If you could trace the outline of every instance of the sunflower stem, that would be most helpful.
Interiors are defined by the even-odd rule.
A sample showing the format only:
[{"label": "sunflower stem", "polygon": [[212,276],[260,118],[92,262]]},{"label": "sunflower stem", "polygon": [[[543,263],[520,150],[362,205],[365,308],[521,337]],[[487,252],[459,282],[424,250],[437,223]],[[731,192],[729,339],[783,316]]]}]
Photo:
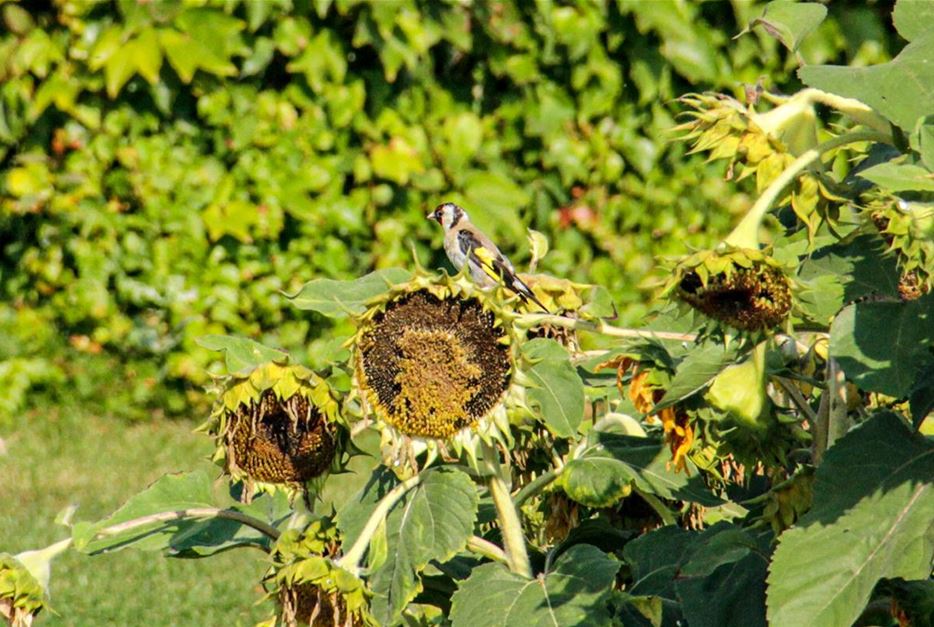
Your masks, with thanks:
[{"label": "sunflower stem", "polygon": [[551,469],[537,477],[521,488],[513,498],[516,507],[520,507],[525,501],[541,492],[545,488],[553,482],[560,474],[560,469]]},{"label": "sunflower stem", "polygon": [[674,525],[677,521],[669,508],[659,499],[654,495],[634,487],[633,490],[636,493],[658,514],[664,525]]},{"label": "sunflower stem", "polygon": [[499,461],[499,455],[495,448],[491,445],[483,443],[483,457],[492,472],[488,479],[488,485],[496,510],[503,541],[508,566],[512,572],[524,577],[532,579],[532,572],[520,518],[517,507],[511,496],[509,484],[510,480]]},{"label": "sunflower stem", "polygon": [[418,474],[398,484],[381,499],[371,514],[360,534],[356,539],[351,547],[337,562],[338,566],[354,574],[359,574],[361,562],[372,538],[391,510],[404,496],[407,492],[421,483],[422,475]]},{"label": "sunflower stem", "polygon": [[827,152],[848,144],[867,141],[890,142],[890,138],[876,131],[863,130],[849,133],[832,138],[801,154],[767,187],[741,221],[727,237],[724,241],[725,244],[741,248],[759,248],[759,228],[765,216],[788,185],[794,181],[798,175],[817,161]]},{"label": "sunflower stem", "polygon": [[484,539],[478,536],[471,536],[467,541],[466,549],[476,554],[501,563],[508,564],[508,559],[504,550],[495,544]]},{"label": "sunflower stem", "polygon": [[517,320],[517,325],[523,328],[529,328],[546,324],[551,326],[586,331],[614,337],[650,339],[685,341],[690,342],[696,339],[696,334],[646,330],[617,327],[608,324],[602,320],[594,321],[570,318],[551,314],[521,314]]}]

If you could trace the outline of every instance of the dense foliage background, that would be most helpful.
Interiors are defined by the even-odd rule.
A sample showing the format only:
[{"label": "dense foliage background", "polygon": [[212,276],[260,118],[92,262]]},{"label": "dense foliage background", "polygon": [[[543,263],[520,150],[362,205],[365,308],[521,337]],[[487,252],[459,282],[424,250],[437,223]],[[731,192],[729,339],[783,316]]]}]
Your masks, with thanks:
[{"label": "dense foliage background", "polygon": [[315,277],[349,278],[374,268],[408,264],[413,252],[428,267],[442,266],[438,234],[424,218],[426,210],[446,198],[464,203],[477,223],[495,234],[520,265],[527,260],[526,225],[548,234],[553,246],[541,269],[553,274],[606,285],[618,303],[623,324],[639,320],[659,283],[653,258],[715,243],[752,201],[722,182],[722,166],[709,166],[669,140],[681,93],[714,89],[738,94],[764,76],[768,89],[795,91],[796,54],[812,63],[869,64],[886,60],[901,45],[890,24],[888,3],[832,3],[828,20],[793,54],[763,32],[733,39],[762,9],[750,2],[490,2],[218,1],[7,3],[0,8],[0,424],[17,416],[37,388],[119,416],[142,417],[157,411],[183,412],[199,401],[215,355],[193,342],[206,333],[234,333],[283,347],[313,367],[328,359],[324,346],[348,330],[285,305],[283,296]]}]

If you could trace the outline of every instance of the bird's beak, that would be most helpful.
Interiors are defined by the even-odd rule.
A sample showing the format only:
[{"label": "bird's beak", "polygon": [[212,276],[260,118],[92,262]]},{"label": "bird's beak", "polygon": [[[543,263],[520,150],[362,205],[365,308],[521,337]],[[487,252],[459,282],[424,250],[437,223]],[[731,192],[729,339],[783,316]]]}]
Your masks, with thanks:
[{"label": "bird's beak", "polygon": [[436,220],[436,213],[435,211],[431,211],[433,212],[429,212],[426,216],[426,219],[432,220]]}]

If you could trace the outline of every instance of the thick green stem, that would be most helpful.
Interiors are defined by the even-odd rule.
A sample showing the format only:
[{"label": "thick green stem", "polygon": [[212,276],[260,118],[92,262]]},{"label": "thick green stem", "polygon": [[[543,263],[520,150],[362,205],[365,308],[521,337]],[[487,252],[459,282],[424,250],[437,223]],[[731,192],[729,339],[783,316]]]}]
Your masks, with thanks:
[{"label": "thick green stem", "polygon": [[485,464],[491,473],[488,479],[488,485],[494,504],[503,541],[507,562],[512,572],[528,578],[533,577],[522,526],[517,507],[512,499],[510,491],[510,479],[500,462],[497,450],[491,445],[483,443],[483,456]]},{"label": "thick green stem", "polygon": [[546,324],[551,326],[592,332],[604,335],[616,337],[687,341],[692,341],[696,340],[696,334],[691,334],[671,332],[623,328],[610,325],[601,320],[596,321],[576,319],[550,314],[522,314],[517,321],[517,325],[523,328],[528,328]]},{"label": "thick green stem", "polygon": [[265,522],[234,510],[214,508],[190,508],[190,509],[162,512],[134,519],[102,529],[98,532],[97,536],[112,536],[139,527],[154,523],[189,518],[219,518],[233,520],[257,530],[273,540],[277,540],[280,534],[278,530]]},{"label": "thick green stem", "polygon": [[792,183],[799,175],[827,152],[848,144],[869,141],[890,142],[888,137],[876,131],[863,131],[848,133],[831,139],[803,153],[788,166],[765,190],[742,220],[726,238],[725,243],[733,246],[745,248],[758,248],[759,244],[758,233],[761,222],[788,185]]},{"label": "thick green stem", "polygon": [[467,549],[476,554],[501,563],[508,564],[508,559],[506,553],[500,547],[495,544],[477,536],[471,536],[467,542]]},{"label": "thick green stem", "polygon": [[529,498],[536,495],[553,482],[560,474],[560,470],[552,469],[540,475],[521,488],[513,498],[516,507],[520,507]]},{"label": "thick green stem", "polygon": [[827,375],[827,394],[829,398],[829,407],[827,429],[827,447],[832,446],[836,440],[846,434],[852,424],[848,414],[848,402],[845,375],[835,358],[830,358],[828,362]]},{"label": "thick green stem", "polygon": [[382,498],[373,511],[363,529],[349,550],[342,556],[336,565],[355,574],[360,571],[360,564],[372,538],[391,510],[407,492],[421,483],[422,479],[421,475],[416,475],[404,481],[396,486]]}]

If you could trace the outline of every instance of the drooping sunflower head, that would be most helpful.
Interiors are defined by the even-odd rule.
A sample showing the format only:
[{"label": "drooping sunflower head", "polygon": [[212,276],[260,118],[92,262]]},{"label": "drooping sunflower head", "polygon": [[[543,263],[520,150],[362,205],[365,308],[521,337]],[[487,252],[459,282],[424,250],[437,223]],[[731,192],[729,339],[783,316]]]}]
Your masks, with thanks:
[{"label": "drooping sunflower head", "polygon": [[256,482],[274,484],[301,484],[324,473],[331,465],[338,443],[337,419],[338,404],[326,381],[308,369],[297,365],[285,365],[269,362],[242,376],[233,376],[226,381],[211,417],[201,429],[217,437],[218,449],[215,459],[222,462],[226,471],[235,479],[245,479],[250,486]]},{"label": "drooping sunflower head", "polygon": [[746,331],[763,331],[779,325],[788,317],[792,304],[791,283],[777,262],[758,250],[734,248],[721,251],[702,251],[687,258],[678,264],[669,287],[680,299],[709,317],[735,328]]},{"label": "drooping sunflower head", "polygon": [[310,625],[317,627],[360,626],[373,624],[367,609],[367,595],[363,581],[334,563],[340,545],[336,527],[328,519],[316,519],[304,531],[288,530],[278,539],[272,554],[274,564],[265,581],[275,584],[268,595],[274,597],[279,608],[278,624],[291,626]]},{"label": "drooping sunflower head", "polygon": [[473,290],[464,279],[434,279],[421,277],[400,289],[394,290],[362,316],[355,340],[356,372],[359,387],[380,418],[407,436],[432,439],[448,439],[464,429],[473,428],[499,404],[510,385],[513,369],[511,330],[503,314],[480,292]]}]

